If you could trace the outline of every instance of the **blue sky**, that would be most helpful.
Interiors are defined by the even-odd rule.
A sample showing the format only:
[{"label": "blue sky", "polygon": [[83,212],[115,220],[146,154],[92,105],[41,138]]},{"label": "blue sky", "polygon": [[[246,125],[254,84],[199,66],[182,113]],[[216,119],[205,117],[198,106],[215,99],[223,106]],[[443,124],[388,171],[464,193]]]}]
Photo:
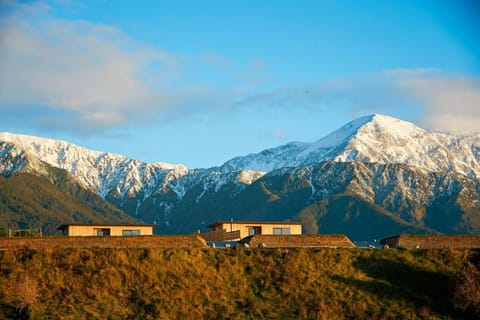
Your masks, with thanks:
[{"label": "blue sky", "polygon": [[476,1],[306,1],[73,1],[0,1],[0,130],[67,140],[92,149],[118,153],[147,162],[181,163],[193,168],[219,165],[231,158],[293,141],[313,142],[349,121],[366,114],[381,113],[407,120],[429,129],[469,133],[480,131],[480,7]]}]

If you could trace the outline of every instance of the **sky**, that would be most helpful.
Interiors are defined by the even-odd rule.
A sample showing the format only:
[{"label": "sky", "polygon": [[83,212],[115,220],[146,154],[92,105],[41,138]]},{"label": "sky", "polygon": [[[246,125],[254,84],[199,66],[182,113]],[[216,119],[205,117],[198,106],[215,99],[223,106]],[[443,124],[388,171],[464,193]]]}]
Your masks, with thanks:
[{"label": "sky", "polygon": [[183,164],[190,168],[205,168],[220,165],[231,158],[252,153],[294,141],[314,142],[355,118],[375,113],[388,115],[412,122],[426,129],[467,134],[480,131],[480,3],[474,0],[330,1],[319,0],[143,1],[72,0],[38,1],[0,0],[0,131],[65,140],[91,149],[117,153],[150,163],[162,162]]}]

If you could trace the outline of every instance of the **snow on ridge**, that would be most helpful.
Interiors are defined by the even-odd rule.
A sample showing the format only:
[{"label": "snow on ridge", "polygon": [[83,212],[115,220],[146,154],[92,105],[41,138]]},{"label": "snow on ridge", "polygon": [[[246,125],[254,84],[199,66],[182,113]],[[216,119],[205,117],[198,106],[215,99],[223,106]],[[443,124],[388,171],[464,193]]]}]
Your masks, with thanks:
[{"label": "snow on ridge", "polygon": [[356,161],[386,163],[401,163],[437,172],[446,171],[452,171],[476,178],[480,177],[479,157],[473,153],[480,145],[480,140],[472,136],[457,136],[445,133],[431,132],[418,127],[411,123],[393,118],[382,116],[380,120],[376,119],[362,127],[357,134],[334,160],[344,161],[348,158]]},{"label": "snow on ridge", "polygon": [[65,141],[7,133],[0,133],[0,140],[15,144],[33,155],[38,159],[55,167],[67,170],[76,177],[86,187],[96,191],[104,198],[112,191],[119,193],[122,197],[143,191],[147,194],[151,194],[152,190],[162,178],[166,178],[169,172],[175,172],[173,176],[178,177],[186,174],[189,170],[185,166],[162,163],[149,164],[141,161],[128,158],[122,155],[91,150]]},{"label": "snow on ridge", "polygon": [[466,135],[457,136],[446,133],[431,132],[421,128],[412,123],[384,115],[374,114],[353,120],[325,137],[314,142],[295,145],[289,144],[265,150],[257,154],[251,154],[244,157],[238,157],[226,162],[223,167],[229,170],[241,170],[245,169],[269,172],[284,167],[303,166],[318,162],[330,160],[341,162],[357,161],[362,162],[391,163],[401,163],[437,172],[446,171],[454,171],[475,178],[480,178],[480,134]]},{"label": "snow on ridge", "polygon": [[123,197],[143,193],[144,198],[149,196],[156,190],[168,188],[176,193],[179,199],[183,197],[189,185],[196,179],[201,179],[218,190],[226,183],[225,179],[242,184],[250,184],[267,172],[286,167],[306,166],[323,161],[352,162],[401,163],[433,171],[452,171],[476,178],[480,178],[480,134],[457,136],[445,133],[430,132],[419,127],[412,123],[387,116],[375,114],[353,120],[325,137],[312,143],[294,142],[264,150],[258,153],[232,159],[224,163],[221,167],[199,170],[191,170],[182,165],[159,162],[151,164],[110,153],[90,150],[64,141],[7,133],[0,133],[0,141],[6,141],[17,145],[36,158],[53,166],[65,169],[77,177],[80,182],[105,197],[112,192]]},{"label": "snow on ridge", "polygon": [[334,147],[346,142],[350,138],[355,135],[360,128],[374,119],[376,115],[371,115],[359,118],[350,122],[326,136],[314,142],[305,150],[299,155],[300,157],[313,151],[320,148],[329,148]]},{"label": "snow on ridge", "polygon": [[249,185],[266,174],[266,172],[257,171],[249,170],[241,170],[237,178],[237,181],[246,185]]},{"label": "snow on ridge", "polygon": [[388,131],[389,134],[393,134],[396,136],[403,136],[425,131],[412,123],[388,116],[378,114],[374,114],[355,119],[324,137],[312,143],[309,147],[299,154],[300,158],[319,149],[338,147],[349,142],[353,137],[360,135],[370,134],[372,138],[378,138],[382,132]]}]

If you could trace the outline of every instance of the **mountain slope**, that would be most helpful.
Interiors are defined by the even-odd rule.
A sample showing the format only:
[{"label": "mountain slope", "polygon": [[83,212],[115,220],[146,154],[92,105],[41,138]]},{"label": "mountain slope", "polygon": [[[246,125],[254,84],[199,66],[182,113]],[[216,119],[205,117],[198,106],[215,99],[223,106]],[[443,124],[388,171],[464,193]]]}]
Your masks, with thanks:
[{"label": "mountain slope", "polygon": [[[127,195],[134,195],[141,191],[148,193],[160,184],[179,177],[188,172],[187,168],[181,165],[172,165],[164,163],[149,164],[119,155],[105,152],[94,151],[63,141],[49,139],[30,136],[5,133],[0,133],[0,156],[9,154],[9,149],[13,145],[15,149],[29,154],[33,157],[54,167],[64,169],[73,175],[85,187],[90,189],[104,197],[112,192],[122,196]],[[14,159],[4,159],[5,166],[12,166],[11,162],[15,163]]]},{"label": "mountain slope", "polygon": [[222,167],[226,170],[240,170],[244,169],[269,171],[284,167],[303,166],[323,161],[333,160],[339,162],[355,161],[373,163],[402,163],[436,172],[455,172],[476,178],[480,178],[480,134],[457,136],[441,133],[427,131],[418,127],[411,123],[383,115],[372,115],[354,120],[327,136],[311,144],[295,143],[266,150],[259,153],[235,158],[226,162]]},{"label": "mountain slope", "polygon": [[158,231],[162,233],[190,233],[198,229],[205,230],[207,225],[213,221],[233,218],[237,220],[302,220],[306,231],[346,233],[354,239],[377,238],[381,235],[403,232],[477,233],[480,229],[480,135],[458,136],[427,131],[407,122],[381,115],[372,115],[355,120],[314,143],[292,143],[230,160],[220,167],[190,170],[183,166],[162,163],[150,164],[109,153],[93,151],[62,141],[5,133],[0,135],[0,174],[8,176],[21,172],[37,175],[53,181],[50,166],[67,170],[79,185],[95,193],[130,215],[145,222],[158,224]]},{"label": "mountain slope", "polygon": [[43,234],[58,234],[57,227],[65,223],[140,223],[134,219],[104,200],[96,194],[83,188],[80,184],[70,177],[66,171],[50,167],[48,178],[25,172],[17,172],[7,177],[0,175],[0,226],[6,228],[42,228]]},{"label": "mountain slope", "polygon": [[358,162],[341,163],[333,161],[328,161],[305,167],[284,168],[270,172],[242,188],[231,183],[224,184],[217,192],[213,189],[206,193],[201,188],[191,188],[182,199],[170,208],[170,224],[175,229],[164,229],[169,232],[189,233],[197,229],[206,230],[206,224],[213,221],[229,219],[240,220],[291,220],[302,221],[306,232],[335,233],[344,233],[353,239],[371,239],[402,232],[429,233],[480,233],[480,185],[479,181],[460,174],[436,173],[401,164],[366,164]]}]

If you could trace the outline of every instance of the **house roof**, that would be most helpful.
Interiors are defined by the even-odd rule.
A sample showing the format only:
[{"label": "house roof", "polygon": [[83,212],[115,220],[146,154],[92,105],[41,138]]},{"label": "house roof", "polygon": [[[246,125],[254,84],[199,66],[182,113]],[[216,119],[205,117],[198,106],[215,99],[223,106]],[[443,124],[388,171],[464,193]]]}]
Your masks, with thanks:
[{"label": "house roof", "polygon": [[57,230],[64,230],[68,228],[70,226],[82,226],[101,227],[154,227],[157,225],[155,224],[85,224],[77,223],[74,223],[70,224],[64,224],[58,227]]},{"label": "house roof", "polygon": [[297,222],[286,222],[266,221],[218,221],[208,226],[209,228],[213,228],[216,226],[224,224],[231,224],[229,223],[236,224],[245,224],[254,226],[257,225],[269,224],[280,225],[300,225],[303,223]]}]

